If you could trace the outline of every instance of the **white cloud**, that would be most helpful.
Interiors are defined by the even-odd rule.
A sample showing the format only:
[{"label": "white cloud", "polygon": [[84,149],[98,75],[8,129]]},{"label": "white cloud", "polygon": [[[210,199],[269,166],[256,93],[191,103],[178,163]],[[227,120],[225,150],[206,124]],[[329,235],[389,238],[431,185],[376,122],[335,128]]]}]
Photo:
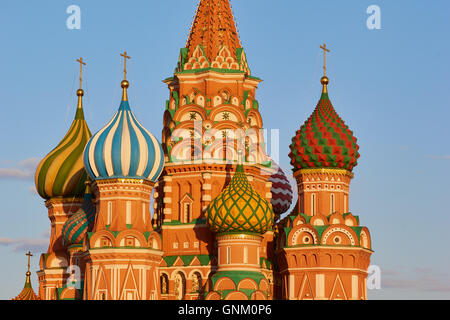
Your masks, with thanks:
[{"label": "white cloud", "polygon": [[23,168],[27,168],[32,170],[34,171],[37,167],[39,163],[41,160],[37,158],[28,158],[30,159],[26,159],[19,162],[19,166]]},{"label": "white cloud", "polygon": [[433,155],[429,156],[429,158],[437,160],[450,160],[450,155]]},{"label": "white cloud", "polygon": [[27,180],[33,178],[36,169],[38,165],[40,160],[36,158],[28,158],[17,163],[16,168],[0,168],[0,179],[20,179]]},{"label": "white cloud", "polygon": [[12,247],[12,251],[15,252],[27,251],[30,250],[31,252],[38,253],[45,252],[49,244],[49,238],[18,238],[16,239],[4,237],[0,237],[0,246],[8,246]]},{"label": "white cloud", "polygon": [[450,276],[448,275],[428,267],[419,267],[412,270],[412,272],[404,272],[386,271],[382,270],[382,280],[381,284],[382,288],[409,289],[419,290],[433,292],[450,292]]}]

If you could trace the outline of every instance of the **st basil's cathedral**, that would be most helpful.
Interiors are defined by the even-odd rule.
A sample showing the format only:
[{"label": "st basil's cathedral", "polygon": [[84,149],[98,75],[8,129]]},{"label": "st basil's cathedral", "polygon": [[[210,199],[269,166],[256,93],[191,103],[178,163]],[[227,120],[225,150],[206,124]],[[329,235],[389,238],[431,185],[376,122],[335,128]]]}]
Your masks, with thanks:
[{"label": "st basil's cathedral", "polygon": [[[164,80],[170,91],[165,107],[161,140],[157,139],[135,116],[128,90],[132,84],[127,79],[126,64],[130,57],[124,51],[124,78],[121,83],[122,95],[117,112],[98,132],[92,134],[84,118],[81,73],[84,62],[80,58],[80,87],[76,92],[78,100],[74,121],[61,141],[40,163],[35,174],[36,189],[45,202],[51,225],[51,234],[48,250],[40,256],[38,276],[39,288],[36,295],[31,287],[29,268],[24,290],[16,299],[67,300],[324,300],[332,299],[355,300],[367,299],[366,281],[372,252],[370,232],[367,227],[361,226],[359,217],[349,212],[349,187],[359,156],[357,139],[335,110],[328,94],[329,80],[325,72],[321,80],[322,92],[317,106],[292,139],[289,155],[298,192],[298,200],[292,210],[293,190],[285,174],[266,152],[260,104],[256,98],[256,89],[262,80],[252,74],[244,49],[241,44],[229,0],[200,0],[185,48],[181,49],[174,75]],[[324,57],[329,50],[323,45]]]}]

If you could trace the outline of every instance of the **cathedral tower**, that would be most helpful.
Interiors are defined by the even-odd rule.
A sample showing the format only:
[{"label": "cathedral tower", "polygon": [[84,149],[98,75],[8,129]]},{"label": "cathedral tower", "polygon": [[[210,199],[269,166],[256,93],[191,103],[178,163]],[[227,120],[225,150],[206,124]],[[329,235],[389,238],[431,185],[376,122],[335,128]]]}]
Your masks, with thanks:
[{"label": "cathedral tower", "polygon": [[[355,137],[335,111],[328,96],[329,78],[324,74],[321,80],[322,94],[317,107],[292,140],[290,157],[298,187],[298,203],[294,212],[284,219],[278,226],[277,256],[281,280],[280,296],[286,299],[302,300],[307,299],[367,299],[366,279],[372,251],[369,229],[360,225],[359,217],[349,212],[349,186],[359,155]],[[327,50],[325,44],[321,49]]]},{"label": "cathedral tower", "polygon": [[[236,168],[238,158],[237,149],[245,150],[244,162],[246,173],[256,191],[269,201],[271,196],[271,184],[268,180],[273,172],[270,166],[270,160],[266,153],[262,129],[263,125],[256,96],[256,89],[261,80],[251,74],[246,55],[239,39],[229,0],[201,0],[185,47],[181,49],[177,66],[174,75],[164,81],[170,89],[170,97],[166,104],[163,122],[162,143],[166,160],[164,170],[156,188],[154,226],[162,235],[165,255],[161,270],[161,281],[167,284],[163,289],[163,299],[200,299],[208,289],[207,280],[217,268],[216,250],[214,235],[208,228],[205,217],[206,209],[213,199],[219,195],[229,183]],[[269,230],[264,236],[264,243],[272,243],[274,233]],[[261,250],[261,258],[268,258],[268,251]]]},{"label": "cathedral tower", "polygon": [[260,256],[262,240],[262,235],[272,227],[274,216],[270,203],[254,191],[246,176],[242,165],[238,165],[235,173],[229,184],[221,194],[215,198],[208,208],[207,213],[207,222],[211,230],[217,234],[216,238],[218,246],[217,253],[218,267],[217,272],[211,277],[211,289],[206,298],[208,300],[266,300],[271,299],[273,290],[268,279],[272,274],[265,274],[261,265]]},{"label": "cathedral tower", "polygon": [[46,200],[45,204],[48,210],[48,214],[51,224],[51,233],[49,247],[46,253],[41,255],[40,264],[40,270],[38,274],[40,286],[38,295],[43,299],[55,299],[56,287],[62,287],[67,277],[66,270],[69,263],[69,257],[62,239],[62,230],[64,225],[71,216],[80,209],[83,199],[87,175],[83,165],[82,155],[87,142],[92,135],[85,121],[82,100],[84,92],[81,88],[81,69],[84,63],[81,57],[78,61],[80,65],[80,86],[77,91],[78,101],[75,118],[63,139],[38,165],[35,176],[36,189],[40,196]]},{"label": "cathedral tower", "polygon": [[85,235],[83,251],[87,252],[85,259],[86,267],[84,299],[91,300],[159,300],[159,281],[156,270],[162,259],[161,238],[152,228],[149,206],[151,193],[155,182],[161,173],[164,164],[163,151],[155,137],[140,124],[130,109],[127,92],[130,83],[126,80],[126,59],[129,59],[126,52],[122,55],[125,59],[125,78],[121,84],[123,92],[119,109],[110,122],[89,140],[84,153],[84,162],[86,170],[93,181],[92,186],[97,211],[92,231]]}]

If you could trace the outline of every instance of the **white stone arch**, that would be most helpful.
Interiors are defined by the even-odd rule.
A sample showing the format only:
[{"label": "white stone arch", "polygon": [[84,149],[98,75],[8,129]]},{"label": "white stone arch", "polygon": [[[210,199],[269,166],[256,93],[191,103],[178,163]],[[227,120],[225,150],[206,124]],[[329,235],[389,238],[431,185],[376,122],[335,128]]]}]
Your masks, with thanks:
[{"label": "white stone arch", "polygon": [[304,232],[309,234],[312,236],[313,240],[313,244],[318,244],[318,239],[317,235],[309,228],[307,227],[303,227],[296,230],[291,239],[291,243],[292,245],[296,245],[298,241],[298,236],[299,238],[300,234]]},{"label": "white stone arch", "polygon": [[322,240],[322,244],[326,244],[326,242],[329,236],[333,234],[333,233],[340,232],[344,234],[349,238],[351,245],[356,245],[356,243],[355,239],[351,233],[350,232],[350,231],[344,228],[336,227],[330,229],[323,235]]}]

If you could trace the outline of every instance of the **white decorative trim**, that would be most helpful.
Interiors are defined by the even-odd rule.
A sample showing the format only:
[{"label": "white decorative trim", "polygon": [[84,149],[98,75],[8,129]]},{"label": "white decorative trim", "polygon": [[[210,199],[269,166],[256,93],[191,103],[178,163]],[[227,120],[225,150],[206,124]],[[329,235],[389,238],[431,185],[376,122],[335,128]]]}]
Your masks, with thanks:
[{"label": "white decorative trim", "polygon": [[318,244],[318,239],[315,233],[311,231],[311,229],[304,227],[297,230],[292,237],[292,245],[296,245],[297,239],[299,235],[303,232],[307,232],[309,235],[310,233],[313,238],[314,242],[313,244]]},{"label": "white decorative trim", "polygon": [[337,232],[335,231],[341,232],[345,234],[349,237],[351,244],[351,245],[355,245],[355,240],[349,231],[345,229],[337,227],[331,229],[323,236],[322,240],[322,244],[325,244],[327,239],[332,233]]}]

